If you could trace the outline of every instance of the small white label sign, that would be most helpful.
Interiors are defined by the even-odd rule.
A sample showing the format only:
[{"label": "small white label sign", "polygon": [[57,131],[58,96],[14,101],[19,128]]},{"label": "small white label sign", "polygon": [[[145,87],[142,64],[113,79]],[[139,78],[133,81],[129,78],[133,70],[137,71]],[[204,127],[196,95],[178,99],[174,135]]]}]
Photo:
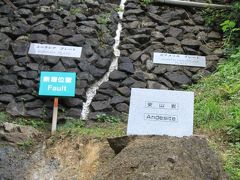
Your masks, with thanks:
[{"label": "small white label sign", "polygon": [[178,91],[160,90],[150,89],[146,89],[132,88],[131,92],[130,107],[128,122],[127,135],[165,135],[181,137],[185,136],[189,136],[193,134],[193,122],[194,100],[194,92]]},{"label": "small white label sign", "polygon": [[205,56],[187,55],[178,54],[160,53],[154,53],[153,56],[153,61],[154,63],[163,64],[178,65],[189,66],[202,67],[206,67],[206,58]]},{"label": "small white label sign", "polygon": [[54,45],[46,44],[31,43],[30,46],[29,50],[29,54],[40,55],[56,56],[63,57],[69,57],[80,58],[81,56],[82,49],[81,47],[69,46]]}]

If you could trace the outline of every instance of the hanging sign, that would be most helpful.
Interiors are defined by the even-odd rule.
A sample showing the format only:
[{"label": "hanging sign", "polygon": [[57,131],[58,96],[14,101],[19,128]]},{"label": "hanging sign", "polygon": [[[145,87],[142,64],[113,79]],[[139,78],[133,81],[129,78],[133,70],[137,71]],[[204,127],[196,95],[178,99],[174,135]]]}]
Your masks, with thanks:
[{"label": "hanging sign", "polygon": [[178,65],[187,66],[202,67],[206,67],[206,58],[205,56],[187,55],[178,54],[160,53],[156,53],[156,51],[153,55],[153,62],[159,64],[163,64]]},{"label": "hanging sign", "polygon": [[79,58],[81,57],[82,47],[70,46],[55,45],[45,44],[31,43],[30,46],[29,50],[29,54],[38,55],[58,56],[61,57],[70,57]]},{"label": "hanging sign", "polygon": [[40,78],[40,82],[39,95],[48,96],[66,96],[74,97],[75,95],[76,74],[77,73],[69,72],[41,72]]}]

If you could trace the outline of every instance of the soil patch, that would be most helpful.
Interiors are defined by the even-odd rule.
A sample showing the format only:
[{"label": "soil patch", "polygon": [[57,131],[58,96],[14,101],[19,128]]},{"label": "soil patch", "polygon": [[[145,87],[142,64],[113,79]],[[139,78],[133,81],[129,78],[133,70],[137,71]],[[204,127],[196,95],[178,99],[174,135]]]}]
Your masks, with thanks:
[{"label": "soil patch", "polygon": [[33,148],[32,152],[28,153],[15,146],[4,145],[0,146],[0,179],[55,179],[62,180],[66,179],[87,180],[125,180],[129,179],[134,180],[154,180],[159,179],[182,180],[194,179],[197,180],[222,180],[229,179],[224,171],[216,153],[208,146],[206,139],[198,137],[188,137],[180,138],[164,136],[146,136],[120,137],[111,139],[107,141],[107,139],[73,136],[69,135],[59,135],[51,138]]}]

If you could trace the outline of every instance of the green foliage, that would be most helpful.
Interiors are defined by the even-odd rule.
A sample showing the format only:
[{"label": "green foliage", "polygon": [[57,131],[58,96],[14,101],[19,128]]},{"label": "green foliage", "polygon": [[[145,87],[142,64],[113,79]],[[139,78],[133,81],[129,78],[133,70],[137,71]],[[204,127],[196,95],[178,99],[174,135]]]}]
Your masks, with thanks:
[{"label": "green foliage", "polygon": [[31,126],[37,129],[46,129],[48,125],[48,123],[43,120],[37,119],[31,119],[21,118],[17,118],[13,121],[16,123],[20,125],[24,125]]},{"label": "green foliage", "polygon": [[67,122],[59,126],[59,130],[66,129],[64,130],[69,129],[69,130],[72,129],[77,128],[81,128],[85,126],[85,122],[83,120],[79,119],[70,119],[66,121]]},{"label": "green foliage", "polygon": [[237,144],[232,144],[228,145],[230,146],[228,150],[226,151],[225,156],[225,164],[224,166],[227,171],[229,174],[231,178],[231,180],[239,180],[240,176],[240,143],[235,143]]},{"label": "green foliage", "polygon": [[110,21],[110,15],[112,14],[109,13],[104,14],[100,15],[98,19],[97,20],[99,24],[104,24],[105,25],[109,23]]},{"label": "green foliage", "polygon": [[100,43],[100,47],[105,48],[106,44],[105,43],[105,39],[104,41],[105,34],[106,32],[101,30],[99,31],[97,31],[97,35],[99,43]]},{"label": "green foliage", "polygon": [[232,53],[232,48],[234,48],[238,46],[240,42],[240,16],[239,18],[240,10],[240,2],[235,2],[231,4],[232,8],[231,9],[219,10],[209,8],[204,10],[203,11],[203,16],[207,25],[209,25],[222,30],[224,34],[225,41],[224,45],[228,53]]},{"label": "green foliage", "polygon": [[154,0],[140,0],[141,3],[145,5],[149,5],[149,4],[153,3]]},{"label": "green foliage", "polygon": [[225,20],[224,22],[220,24],[222,28],[223,32],[225,32],[230,31],[236,27],[236,22],[229,20]]},{"label": "green foliage", "polygon": [[59,127],[58,133],[72,136],[76,135],[85,136],[104,138],[105,137],[114,137],[126,135],[126,125],[123,123],[94,123],[90,125],[86,125],[83,123],[82,125],[82,122],[78,121],[80,123],[73,123],[73,126],[71,123],[67,125],[65,124]]},{"label": "green foliage", "polygon": [[24,151],[30,150],[30,149],[33,145],[34,144],[33,140],[28,140],[22,143],[20,143],[17,145],[21,148],[19,149],[26,150]]},{"label": "green foliage", "polygon": [[0,123],[7,122],[11,121],[10,120],[10,116],[4,112],[0,112]]},{"label": "green foliage", "polygon": [[[224,162],[225,168],[228,173],[233,180],[238,180],[240,177],[240,74],[239,47],[235,52],[228,61],[219,65],[217,72],[213,75],[206,78],[197,84],[188,89],[195,92],[195,114],[194,118],[195,126],[195,130],[207,132],[211,135],[210,138],[218,142],[218,146],[224,156]],[[224,144],[224,151],[221,146]]]},{"label": "green foliage", "polygon": [[75,15],[82,12],[82,9],[80,8],[71,8],[70,10],[70,14],[73,15]]},{"label": "green foliage", "polygon": [[237,23],[235,21],[229,20],[225,20],[224,22],[219,25],[221,26],[223,33],[224,31],[225,41],[225,46],[230,46],[230,44],[231,46],[230,41],[232,42],[236,41],[232,38],[237,38],[235,37],[239,35],[238,31],[240,31],[240,29],[238,26],[237,28]]},{"label": "green foliage", "polygon": [[97,121],[100,122],[104,122],[115,123],[119,123],[120,122],[120,118],[114,116],[103,114],[99,115],[97,115]]},{"label": "green foliage", "polygon": [[114,10],[117,12],[124,12],[124,9],[119,6],[120,7],[115,8]]},{"label": "green foliage", "polygon": [[49,124],[45,121],[41,119],[34,119],[18,117],[16,118],[17,117],[12,117],[8,114],[4,112],[0,112],[0,123],[6,122],[15,123],[15,124],[31,126],[37,129],[46,129]]}]

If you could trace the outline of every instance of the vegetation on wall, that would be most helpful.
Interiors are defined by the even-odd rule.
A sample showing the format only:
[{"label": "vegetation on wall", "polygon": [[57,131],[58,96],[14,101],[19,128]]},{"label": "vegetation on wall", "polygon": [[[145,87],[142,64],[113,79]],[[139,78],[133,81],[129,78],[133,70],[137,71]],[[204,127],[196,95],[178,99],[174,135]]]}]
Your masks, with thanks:
[{"label": "vegetation on wall", "polygon": [[240,44],[240,2],[236,0],[236,2],[231,3],[232,7],[231,9],[223,10],[224,9],[218,10],[209,8],[204,10],[203,9],[203,14],[206,24],[223,31],[224,37],[224,46],[226,50],[226,53],[229,54],[234,53],[236,46],[237,48]]}]

